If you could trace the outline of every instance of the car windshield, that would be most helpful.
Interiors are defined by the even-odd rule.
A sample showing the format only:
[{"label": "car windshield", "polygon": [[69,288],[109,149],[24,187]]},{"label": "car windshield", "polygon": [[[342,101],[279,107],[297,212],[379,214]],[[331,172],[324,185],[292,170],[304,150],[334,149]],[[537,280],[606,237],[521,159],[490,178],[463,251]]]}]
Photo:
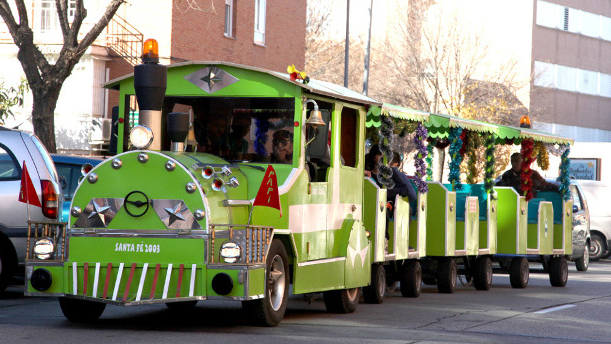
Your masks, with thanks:
[{"label": "car windshield", "polygon": [[293,160],[294,115],[295,111],[294,98],[174,98],[168,97],[165,102],[172,101],[174,109],[185,111],[185,105],[193,114],[193,122],[194,132],[197,143],[197,151],[213,154],[229,161],[277,163],[291,164]]}]

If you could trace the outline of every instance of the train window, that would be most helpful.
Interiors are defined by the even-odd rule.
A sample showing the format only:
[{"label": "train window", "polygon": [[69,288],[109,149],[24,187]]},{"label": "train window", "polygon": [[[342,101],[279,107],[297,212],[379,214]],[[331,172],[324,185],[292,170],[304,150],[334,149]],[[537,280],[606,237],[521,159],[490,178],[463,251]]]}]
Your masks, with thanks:
[{"label": "train window", "polygon": [[357,128],[357,112],[355,109],[344,107],[341,114],[341,135],[340,154],[343,166],[356,167],[357,147],[357,137],[358,133]]},{"label": "train window", "polygon": [[232,162],[262,162],[284,164],[293,164],[294,122],[295,107],[294,98],[254,98],[246,97],[242,98],[208,97],[204,98],[174,97],[166,97],[164,105],[169,104],[173,110],[178,105],[188,105],[193,112],[193,123],[195,138],[197,142],[197,151],[212,154]]}]

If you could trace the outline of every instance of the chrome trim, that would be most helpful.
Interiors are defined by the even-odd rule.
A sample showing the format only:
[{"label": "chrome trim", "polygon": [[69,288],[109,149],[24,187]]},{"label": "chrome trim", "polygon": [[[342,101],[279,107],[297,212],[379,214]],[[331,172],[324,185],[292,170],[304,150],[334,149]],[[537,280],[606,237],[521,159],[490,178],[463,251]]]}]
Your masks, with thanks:
[{"label": "chrome trim", "polygon": [[84,209],[74,224],[74,227],[80,228],[101,227],[106,227],[116,215],[123,205],[123,198],[93,198]]},{"label": "chrome trim", "polygon": [[77,217],[81,214],[82,211],[80,207],[75,206],[75,207],[72,208],[70,213],[71,213],[72,216]]},{"label": "chrome trim", "polygon": [[121,168],[122,167],[122,163],[121,159],[117,158],[116,158],[112,160],[111,166],[115,169],[117,170]]},{"label": "chrome trim", "polygon": [[95,173],[90,172],[87,177],[88,182],[92,184],[95,184],[98,180],[98,175]]},{"label": "chrome trim", "polygon": [[[153,299],[151,300],[129,301],[124,302],[122,301],[114,301],[110,299],[94,298],[86,296],[69,294],[62,294],[58,296],[63,296],[71,298],[97,302],[121,306],[132,306],[154,304],[167,303],[187,301],[202,301],[207,300],[206,296],[183,297],[179,298]],[[46,296],[50,296],[50,294],[43,294]]]},{"label": "chrome trim", "polygon": [[207,271],[214,270],[241,270],[246,271],[258,269],[265,269],[266,264],[257,263],[250,265],[239,263],[238,264],[234,263],[214,263],[206,265]]},{"label": "chrome trim", "polygon": [[197,189],[197,184],[193,182],[188,182],[185,187],[186,191],[190,194],[196,191]]},{"label": "chrome trim", "polygon": [[298,264],[299,267],[305,266],[312,265],[322,264],[335,262],[340,261],[345,261],[346,259],[346,257],[336,257],[334,258],[322,259],[318,260],[310,261],[299,263]]},{"label": "chrome trim", "polygon": [[176,163],[174,161],[170,160],[168,160],[165,164],[165,169],[170,172],[174,171],[176,166]]},{"label": "chrome trim", "polygon": [[142,152],[138,154],[137,159],[140,163],[145,163],[147,162],[149,158],[147,153]]},{"label": "chrome trim", "polygon": [[228,199],[224,200],[223,199],[222,203],[224,207],[239,206],[250,206],[251,204],[250,200],[226,200]]},{"label": "chrome trim", "polygon": [[171,199],[155,199],[152,203],[154,210],[167,229],[179,229],[177,230],[193,229],[197,230],[202,228],[197,221],[183,200]]}]

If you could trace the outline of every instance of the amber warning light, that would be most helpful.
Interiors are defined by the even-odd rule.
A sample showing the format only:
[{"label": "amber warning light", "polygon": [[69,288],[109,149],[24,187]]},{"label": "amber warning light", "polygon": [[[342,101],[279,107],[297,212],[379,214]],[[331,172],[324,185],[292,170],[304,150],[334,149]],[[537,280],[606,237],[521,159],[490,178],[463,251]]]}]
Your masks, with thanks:
[{"label": "amber warning light", "polygon": [[142,58],[142,63],[159,63],[158,45],[157,41],[154,39],[147,39],[144,43],[143,47]]}]

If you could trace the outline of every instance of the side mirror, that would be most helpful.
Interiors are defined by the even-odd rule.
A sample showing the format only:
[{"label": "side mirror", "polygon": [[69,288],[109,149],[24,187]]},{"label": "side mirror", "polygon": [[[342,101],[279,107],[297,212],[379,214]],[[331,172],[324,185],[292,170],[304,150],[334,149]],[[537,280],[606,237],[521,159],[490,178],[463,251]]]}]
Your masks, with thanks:
[{"label": "side mirror", "polygon": [[573,205],[573,213],[575,213],[579,211],[579,207],[577,205]]}]

